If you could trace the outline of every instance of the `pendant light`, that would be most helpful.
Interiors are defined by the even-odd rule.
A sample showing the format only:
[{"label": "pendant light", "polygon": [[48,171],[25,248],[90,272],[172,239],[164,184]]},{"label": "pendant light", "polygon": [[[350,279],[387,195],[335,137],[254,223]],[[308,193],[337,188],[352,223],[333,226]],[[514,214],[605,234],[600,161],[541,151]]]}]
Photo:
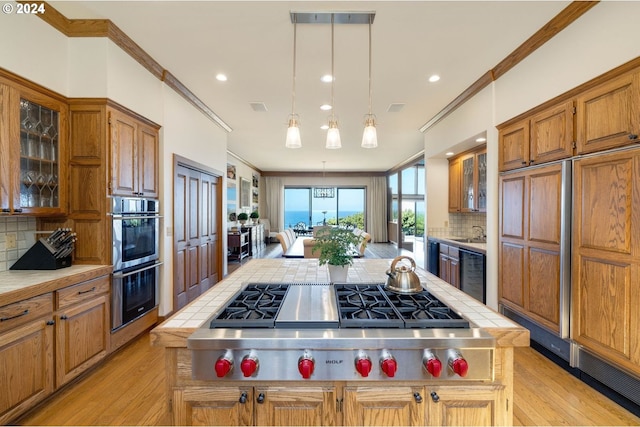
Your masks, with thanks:
[{"label": "pendant light", "polygon": [[375,117],[372,113],[372,84],[371,71],[372,67],[371,54],[372,50],[371,45],[371,35],[372,17],[370,16],[368,25],[369,35],[369,106],[368,114],[365,117],[365,126],[362,140],[361,147],[366,148],[377,148],[377,133],[375,125]]},{"label": "pendant light", "polygon": [[326,161],[323,161],[323,168],[322,187],[314,187],[314,198],[335,198],[335,187],[325,187],[325,165]]},{"label": "pendant light", "polygon": [[295,89],[296,79],[296,51],[297,29],[297,23],[294,19],[294,30],[293,53],[293,67],[292,100],[292,113],[290,114],[286,138],[285,147],[294,149],[301,147],[301,140],[300,131],[298,125],[298,116],[295,112],[295,97],[296,93]]},{"label": "pendant light", "polygon": [[328,149],[337,149],[341,148],[341,140],[337,120],[335,119],[334,88],[335,79],[334,68],[334,16],[332,13],[331,18],[331,74],[332,78],[331,85],[331,100],[332,112],[329,121],[329,128],[327,132],[326,147]]}]

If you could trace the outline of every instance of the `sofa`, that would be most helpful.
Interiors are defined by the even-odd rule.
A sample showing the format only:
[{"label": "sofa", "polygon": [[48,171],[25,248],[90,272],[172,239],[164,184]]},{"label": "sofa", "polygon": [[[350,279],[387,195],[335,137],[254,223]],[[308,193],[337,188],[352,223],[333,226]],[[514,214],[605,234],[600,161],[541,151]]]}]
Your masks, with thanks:
[{"label": "sofa", "polygon": [[[357,228],[353,228],[353,233],[363,238],[361,243],[358,248],[359,256],[364,257],[367,244],[371,242],[371,238],[370,234],[364,231]],[[309,239],[305,239],[303,243],[304,247],[304,258],[319,258],[320,253],[319,251],[313,252],[313,248],[315,244],[315,239],[311,238]],[[316,235],[316,227],[314,227],[314,235]]]}]

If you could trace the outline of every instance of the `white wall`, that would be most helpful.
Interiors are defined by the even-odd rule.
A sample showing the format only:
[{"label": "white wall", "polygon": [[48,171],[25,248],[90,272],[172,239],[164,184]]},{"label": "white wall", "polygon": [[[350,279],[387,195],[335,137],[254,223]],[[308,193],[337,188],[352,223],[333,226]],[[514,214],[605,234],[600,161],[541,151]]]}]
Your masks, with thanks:
[{"label": "white wall", "polygon": [[[173,153],[177,154],[219,171],[226,187],[226,153],[227,135],[225,131],[194,108],[181,97],[156,78],[113,43],[105,38],[67,38],[40,19],[34,16],[0,14],[0,40],[5,40],[0,45],[0,66],[28,79],[68,97],[107,97],[161,125],[160,136],[160,201],[163,218],[163,231],[161,239],[161,253],[164,263],[161,274],[160,316],[172,311],[172,266],[173,192]],[[222,236],[224,244],[223,253],[226,253],[226,238]],[[226,213],[226,200],[222,206]]]},{"label": "white wall", "polygon": [[[425,133],[425,145],[427,169],[431,158],[484,129],[487,130],[488,163],[487,258],[487,305],[497,309],[498,187],[498,133],[495,126],[636,57],[640,56],[640,37],[634,25],[623,25],[633,16],[640,16],[640,2],[600,2],[578,20],[460,108]],[[431,216],[441,222],[443,206],[446,210],[447,202],[439,192],[427,193],[428,213],[431,204],[436,205],[437,213]]]}]

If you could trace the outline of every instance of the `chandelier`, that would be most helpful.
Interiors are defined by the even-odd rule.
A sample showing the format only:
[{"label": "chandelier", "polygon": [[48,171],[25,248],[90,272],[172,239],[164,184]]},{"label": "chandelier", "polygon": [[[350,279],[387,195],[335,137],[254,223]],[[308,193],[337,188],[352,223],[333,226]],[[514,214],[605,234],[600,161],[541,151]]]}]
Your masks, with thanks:
[{"label": "chandelier", "polygon": [[[314,187],[314,191],[313,192],[314,198],[334,198],[335,196],[335,187],[330,187],[322,186],[324,187]],[[325,177],[325,165],[326,161],[323,161],[323,175],[322,180],[324,186]]]}]

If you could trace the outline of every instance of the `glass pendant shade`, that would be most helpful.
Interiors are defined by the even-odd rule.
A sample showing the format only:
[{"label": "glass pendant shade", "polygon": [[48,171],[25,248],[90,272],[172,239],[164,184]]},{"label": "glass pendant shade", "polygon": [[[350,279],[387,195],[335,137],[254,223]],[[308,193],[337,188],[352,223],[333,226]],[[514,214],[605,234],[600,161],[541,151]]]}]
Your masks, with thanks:
[{"label": "glass pendant shade", "polygon": [[370,115],[365,121],[365,127],[362,140],[361,147],[366,148],[376,148],[378,144],[377,143],[377,133],[375,125],[375,119]]},{"label": "glass pendant shade", "polygon": [[331,120],[329,123],[329,128],[327,132],[326,147],[328,149],[341,149],[341,140],[339,130],[337,125],[337,121]]},{"label": "glass pendant shade", "polygon": [[292,148],[292,149],[301,147],[301,141],[300,130],[297,121],[294,117],[290,117],[289,124],[287,132],[285,144],[286,148]]}]

